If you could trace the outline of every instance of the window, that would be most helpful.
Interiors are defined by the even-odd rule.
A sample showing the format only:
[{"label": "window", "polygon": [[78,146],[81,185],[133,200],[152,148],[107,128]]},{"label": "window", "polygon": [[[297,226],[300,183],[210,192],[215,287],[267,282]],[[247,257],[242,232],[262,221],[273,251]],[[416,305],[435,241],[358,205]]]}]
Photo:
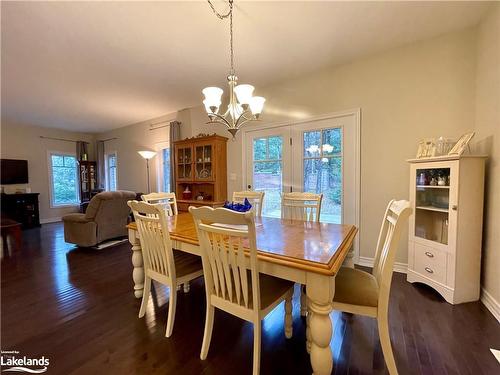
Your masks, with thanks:
[{"label": "window", "polygon": [[105,175],[106,185],[106,190],[111,191],[117,191],[117,157],[116,152],[106,154],[105,161],[106,177]]},{"label": "window", "polygon": [[171,191],[170,182],[170,161],[171,163],[170,154],[170,148],[166,148],[162,150],[162,169],[163,173],[162,177],[162,190],[165,192],[169,192]]},{"label": "window", "polygon": [[170,147],[169,142],[161,142],[154,145],[157,152],[157,185],[158,191],[165,192],[170,192],[171,190],[170,182],[171,170],[171,163],[170,154],[171,150]]},{"label": "window", "polygon": [[75,155],[56,152],[51,152],[49,159],[49,176],[51,191],[51,206],[58,206],[75,205],[79,204],[78,180],[77,175],[77,161]]}]

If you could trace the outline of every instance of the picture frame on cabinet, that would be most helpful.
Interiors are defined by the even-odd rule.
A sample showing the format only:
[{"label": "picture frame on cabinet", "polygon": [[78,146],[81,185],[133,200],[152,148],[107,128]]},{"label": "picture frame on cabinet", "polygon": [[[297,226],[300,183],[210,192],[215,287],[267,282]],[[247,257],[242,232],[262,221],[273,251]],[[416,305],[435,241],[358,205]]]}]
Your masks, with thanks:
[{"label": "picture frame on cabinet", "polygon": [[418,159],[427,158],[435,156],[436,145],[435,140],[436,139],[422,139],[419,143],[416,158]]},{"label": "picture frame on cabinet", "polygon": [[473,132],[462,135],[449,152],[448,155],[458,155],[458,156],[462,155],[466,148],[468,148],[469,143],[475,134],[475,132]]}]

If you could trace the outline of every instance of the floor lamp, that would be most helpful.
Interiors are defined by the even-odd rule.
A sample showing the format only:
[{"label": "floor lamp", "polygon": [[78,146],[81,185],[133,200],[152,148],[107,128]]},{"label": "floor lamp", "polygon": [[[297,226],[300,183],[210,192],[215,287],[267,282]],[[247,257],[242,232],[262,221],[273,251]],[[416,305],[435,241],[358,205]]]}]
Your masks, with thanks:
[{"label": "floor lamp", "polygon": [[144,150],[145,151],[138,151],[139,154],[145,159],[146,159],[147,171],[147,188],[148,194],[151,193],[150,188],[150,184],[149,165],[149,160],[155,156],[157,152]]}]

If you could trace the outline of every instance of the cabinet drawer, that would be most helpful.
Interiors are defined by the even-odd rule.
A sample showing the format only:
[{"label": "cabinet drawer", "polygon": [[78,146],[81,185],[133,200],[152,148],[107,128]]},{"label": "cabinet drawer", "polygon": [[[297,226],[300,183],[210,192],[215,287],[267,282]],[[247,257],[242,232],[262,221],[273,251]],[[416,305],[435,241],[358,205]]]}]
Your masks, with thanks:
[{"label": "cabinet drawer", "polygon": [[447,254],[441,251],[428,247],[417,244],[415,244],[414,253],[415,260],[414,263],[415,271],[439,283],[446,284],[446,272]]}]

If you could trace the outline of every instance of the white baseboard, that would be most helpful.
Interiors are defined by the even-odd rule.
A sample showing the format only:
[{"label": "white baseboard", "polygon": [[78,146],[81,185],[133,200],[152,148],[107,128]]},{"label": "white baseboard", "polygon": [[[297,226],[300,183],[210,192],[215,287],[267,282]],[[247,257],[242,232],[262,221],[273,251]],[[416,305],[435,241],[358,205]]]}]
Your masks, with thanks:
[{"label": "white baseboard", "polygon": [[60,217],[54,217],[52,218],[48,218],[40,219],[40,223],[43,224],[53,223],[62,221],[62,218]]},{"label": "white baseboard", "polygon": [[493,298],[493,296],[482,287],[481,290],[481,302],[483,303],[496,319],[500,324],[500,303]]},{"label": "white baseboard", "polygon": [[[369,257],[364,257],[360,256],[358,261],[356,264],[363,266],[369,267],[373,267],[374,259]],[[393,268],[395,272],[407,274],[407,263],[395,262]]]}]

